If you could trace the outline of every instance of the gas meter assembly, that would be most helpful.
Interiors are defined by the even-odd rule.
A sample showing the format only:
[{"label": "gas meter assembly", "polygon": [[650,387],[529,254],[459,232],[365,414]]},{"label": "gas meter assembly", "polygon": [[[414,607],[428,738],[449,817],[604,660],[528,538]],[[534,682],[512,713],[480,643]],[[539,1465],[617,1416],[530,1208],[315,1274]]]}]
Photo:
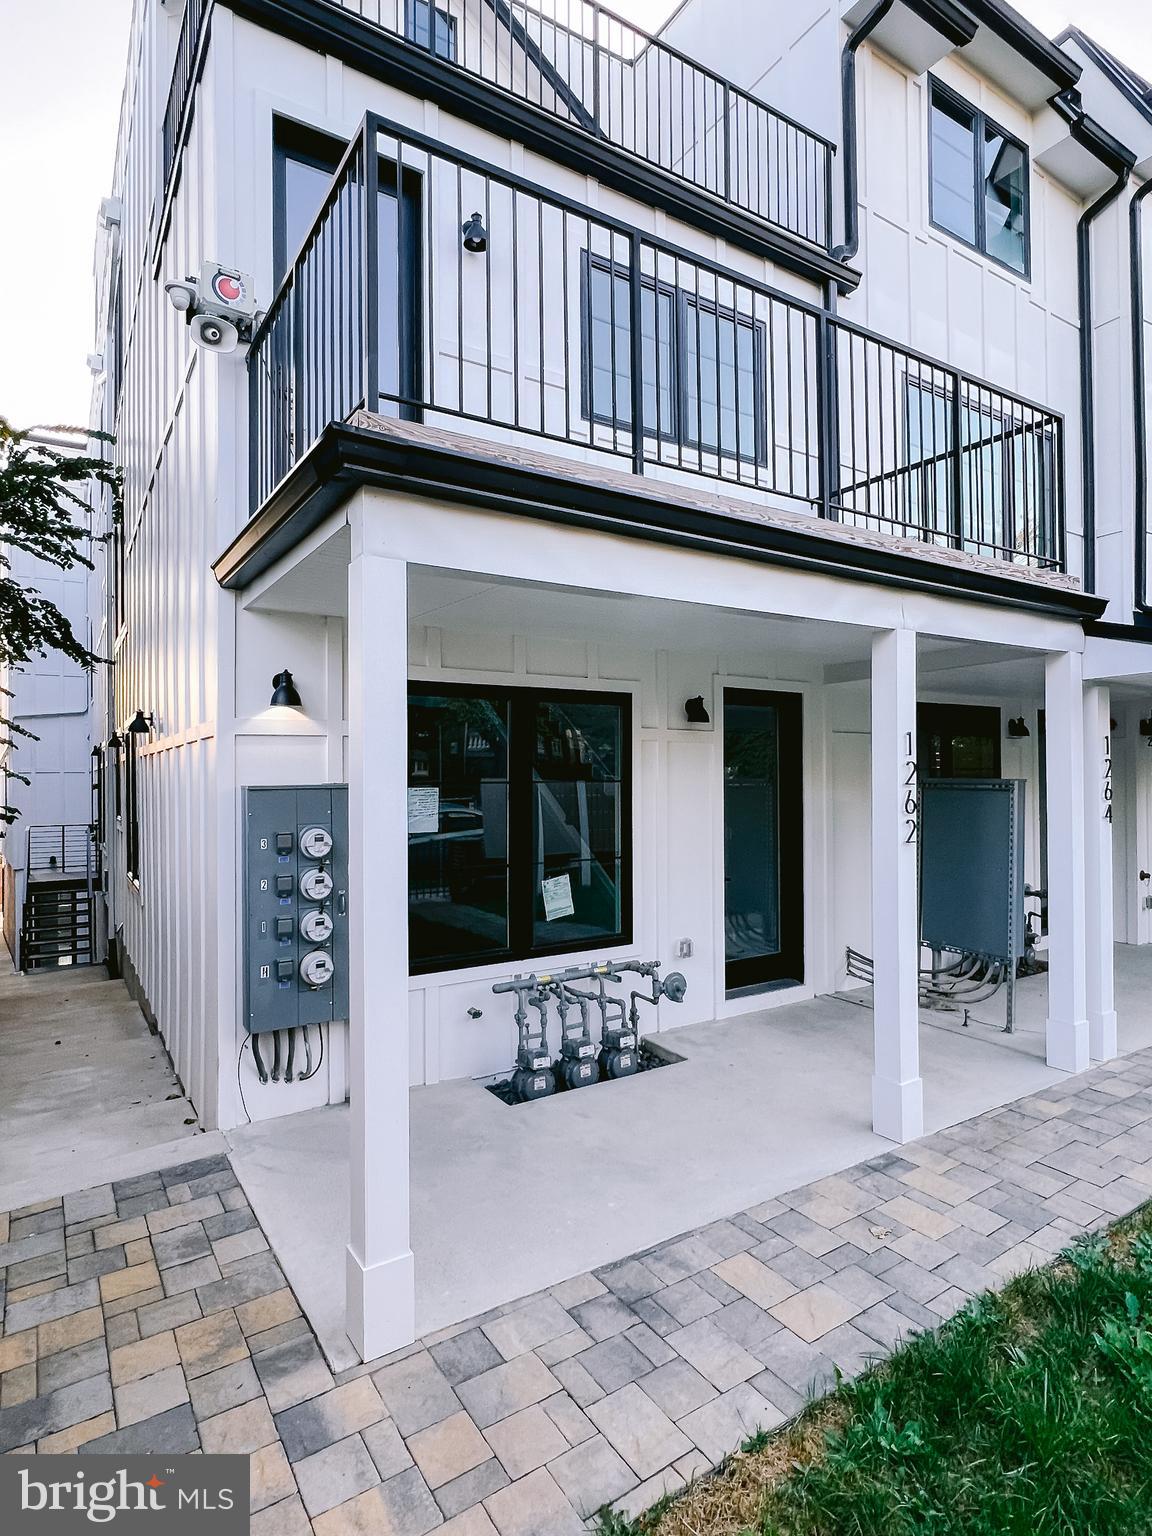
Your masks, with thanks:
[{"label": "gas meter assembly", "polygon": [[[678,1004],[686,995],[687,981],[679,972],[659,978],[660,961],[609,962],[588,966],[567,968],[558,972],[520,976],[492,985],[494,994],[514,993],[516,1001],[514,1017],[518,1036],[516,1067],[508,1083],[494,1090],[511,1103],[521,1103],[600,1082],[630,1076],[646,1066],[639,1043],[640,1001],[655,1006],[663,997]],[[631,990],[629,1002],[606,991],[606,983],[623,983],[627,974],[635,974],[648,981],[648,991]],[[548,1038],[550,1004],[555,1006],[559,1052],[554,1062],[551,1057]],[[599,1015],[599,1046],[594,1039],[591,1028],[593,1012]],[[592,983],[591,987],[579,988],[575,982]]]},{"label": "gas meter assembly", "polygon": [[[293,1081],[297,1029],[301,1029],[306,1064],[300,1080],[312,1075],[309,1027],[347,1018],[349,1010],[347,918],[347,787],[326,785],[244,789],[245,893],[244,998],[246,1027],[252,1039],[253,1060],[262,1081]],[[273,1060],[266,1065],[260,1037],[273,1034]],[[285,1063],[281,1074],[282,1031],[287,1031]]]}]

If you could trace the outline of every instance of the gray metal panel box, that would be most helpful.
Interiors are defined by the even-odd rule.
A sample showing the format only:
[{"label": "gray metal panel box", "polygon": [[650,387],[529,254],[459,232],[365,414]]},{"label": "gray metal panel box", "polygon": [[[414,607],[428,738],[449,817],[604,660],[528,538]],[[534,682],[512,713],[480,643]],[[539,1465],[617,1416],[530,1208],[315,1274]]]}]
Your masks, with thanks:
[{"label": "gray metal panel box", "polygon": [[1024,951],[1024,886],[1025,784],[1023,780],[929,779],[920,784],[921,935],[923,943],[930,948],[973,953],[989,959],[1016,961]]},{"label": "gray metal panel box", "polygon": [[349,1011],[347,905],[348,834],[347,787],[342,785],[247,787],[243,792],[245,863],[244,1005],[246,1026],[251,1034],[346,1019]]}]

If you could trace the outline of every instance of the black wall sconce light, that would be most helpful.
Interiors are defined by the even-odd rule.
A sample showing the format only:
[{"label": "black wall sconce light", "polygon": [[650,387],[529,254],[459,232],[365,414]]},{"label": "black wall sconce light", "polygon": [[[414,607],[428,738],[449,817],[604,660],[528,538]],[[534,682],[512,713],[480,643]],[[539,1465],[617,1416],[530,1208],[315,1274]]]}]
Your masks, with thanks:
[{"label": "black wall sconce light", "polygon": [[464,249],[473,253],[482,253],[486,251],[488,242],[488,235],[480,212],[476,210],[462,226],[463,242]]},{"label": "black wall sconce light", "polygon": [[146,716],[142,708],[138,708],[137,712],[127,728],[127,733],[135,735],[148,735],[155,727],[155,719],[151,712]]},{"label": "black wall sconce light", "polygon": [[1012,739],[1022,739],[1030,737],[1030,730],[1023,716],[1009,719],[1007,727],[1007,736]]},{"label": "black wall sconce light", "polygon": [[1139,722],[1139,734],[1143,737],[1148,738],[1152,738],[1152,718],[1142,718]]},{"label": "black wall sconce light", "polygon": [[701,694],[687,700],[684,705],[685,718],[689,723],[710,724],[710,716]]},{"label": "black wall sconce light", "polygon": [[122,747],[122,737],[114,731],[107,743],[108,750],[119,754]]},{"label": "black wall sconce light", "polygon": [[302,704],[301,697],[294,684],[291,672],[285,669],[274,675],[272,680],[273,692],[270,701],[270,707],[281,708],[300,708]]}]

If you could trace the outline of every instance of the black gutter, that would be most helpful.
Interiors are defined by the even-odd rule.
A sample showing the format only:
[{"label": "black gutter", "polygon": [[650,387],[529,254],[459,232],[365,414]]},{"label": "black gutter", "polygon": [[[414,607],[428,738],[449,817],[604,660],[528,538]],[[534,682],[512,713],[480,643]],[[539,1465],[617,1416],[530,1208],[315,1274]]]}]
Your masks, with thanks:
[{"label": "black gutter", "polygon": [[513,463],[483,456],[481,442],[461,448],[400,438],[385,433],[333,423],[241,533],[211,566],[220,586],[241,591],[339,508],[357,488],[365,485],[570,526],[877,585],[975,600],[1016,612],[1029,611],[1081,622],[1098,618],[1106,603],[1076,588],[1049,587],[1006,574],[916,556],[851,539],[830,537],[816,518],[811,532],[804,527],[775,525],[670,500],[658,481],[612,486],[580,479],[563,469]]},{"label": "black gutter", "polygon": [[[860,47],[887,16],[897,0],[879,0],[849,34],[841,51],[841,87],[844,241],[832,250],[833,260],[846,261],[854,258],[859,248],[859,204],[858,130],[856,102],[856,56]],[[946,0],[903,0],[908,9],[937,29],[957,47],[971,42],[976,32],[976,26],[963,10]]]},{"label": "black gutter", "polygon": [[[1078,282],[1081,455],[1082,481],[1083,583],[1086,591],[1094,593],[1096,578],[1095,432],[1093,311],[1092,300],[1091,225],[1097,217],[1121,195],[1129,180],[1133,161],[1129,159],[1117,175],[1115,182],[1081,214],[1077,226],[1077,278]],[[1076,137],[1075,123],[1071,133]]]},{"label": "black gutter", "polygon": [[555,163],[562,164],[648,206],[660,208],[677,218],[819,285],[833,280],[842,293],[856,289],[862,275],[819,247],[767,223],[671,174],[545,111],[444,62],[429,51],[365,21],[358,13],[314,0],[216,0],[237,15],[398,89],[406,90],[505,139],[511,137]]},{"label": "black gutter", "polygon": [[1135,462],[1134,494],[1135,552],[1134,609],[1137,615],[1152,616],[1152,605],[1148,598],[1148,570],[1147,547],[1148,523],[1148,448],[1147,397],[1142,220],[1143,199],[1152,193],[1152,179],[1148,179],[1135,193],[1129,205],[1132,382]]}]

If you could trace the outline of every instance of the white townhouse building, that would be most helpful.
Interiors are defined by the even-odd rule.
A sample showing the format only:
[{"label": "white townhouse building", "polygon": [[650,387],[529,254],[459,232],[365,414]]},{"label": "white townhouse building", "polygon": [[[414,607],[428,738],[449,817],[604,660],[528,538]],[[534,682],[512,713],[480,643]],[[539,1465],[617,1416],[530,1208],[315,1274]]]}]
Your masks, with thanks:
[{"label": "white townhouse building", "polygon": [[[346,1332],[364,1358],[810,1178],[1027,1091],[1036,1074],[1077,1071],[1118,1051],[1114,969],[1149,941],[1150,677],[1142,206],[1152,164],[1152,110],[1145,85],[1080,33],[1053,44],[999,0],[686,0],[656,37],[586,0],[137,0],[113,186],[120,218],[98,237],[101,376],[92,423],[116,434],[126,505],[105,570],[110,671],[100,826],[113,950],[206,1126],[227,1129],[264,1225],[327,1343]],[[600,1024],[597,964],[658,961],[665,977],[610,971],[662,1067],[533,1098],[576,1017]],[[973,1009],[921,1015],[922,989],[958,984],[1000,1009],[1024,958],[1013,1037]],[[550,1037],[520,1057],[514,1005]],[[525,1103],[485,1092],[522,1066]],[[1006,937],[957,937],[974,917]]]}]

